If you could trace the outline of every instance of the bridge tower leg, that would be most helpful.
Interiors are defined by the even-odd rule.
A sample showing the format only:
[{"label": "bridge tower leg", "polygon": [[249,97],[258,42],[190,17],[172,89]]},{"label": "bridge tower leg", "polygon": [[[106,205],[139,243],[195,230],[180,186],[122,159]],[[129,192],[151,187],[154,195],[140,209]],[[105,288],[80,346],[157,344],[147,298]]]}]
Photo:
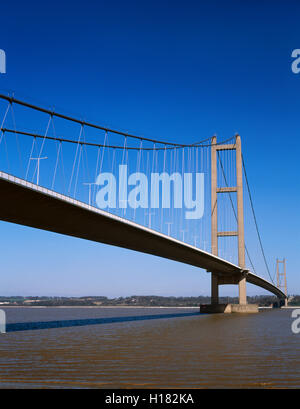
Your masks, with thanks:
[{"label": "bridge tower leg", "polygon": [[[245,252],[244,229],[244,220],[243,197],[243,181],[242,160],[241,143],[241,139],[238,134],[236,137],[236,166],[237,188],[237,207],[238,241],[238,260],[239,266],[243,269],[245,269]],[[239,282],[239,304],[243,305],[247,305],[246,290],[246,279],[243,275]]]},{"label": "bridge tower leg", "polygon": [[211,274],[211,304],[215,304],[213,305],[219,304],[219,288],[218,277],[216,274],[212,273]]},{"label": "bridge tower leg", "polygon": [[[217,235],[218,229],[218,220],[217,213],[218,209],[217,204],[217,168],[216,145],[217,141],[215,136],[213,136],[211,144],[212,144],[211,149],[211,253],[218,256],[218,239]],[[219,304],[218,278],[218,276],[212,272],[211,275],[211,304]]]}]

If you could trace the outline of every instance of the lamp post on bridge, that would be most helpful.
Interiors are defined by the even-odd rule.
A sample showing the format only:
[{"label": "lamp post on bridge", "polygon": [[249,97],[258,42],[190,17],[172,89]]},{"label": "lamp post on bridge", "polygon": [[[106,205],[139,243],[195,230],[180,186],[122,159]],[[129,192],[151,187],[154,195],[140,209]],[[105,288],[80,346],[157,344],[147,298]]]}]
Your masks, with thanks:
[{"label": "lamp post on bridge", "polygon": [[148,223],[148,228],[151,229],[151,216],[156,214],[154,213],[156,212],[150,212],[150,209],[148,213],[145,213],[149,216]]},{"label": "lamp post on bridge", "polygon": [[89,183],[83,183],[83,185],[87,185],[89,188],[89,205],[91,205],[91,186],[96,184],[94,181],[93,183],[91,182]]},{"label": "lamp post on bridge", "polygon": [[40,160],[48,159],[48,157],[38,157],[36,158],[30,158],[30,160],[37,160],[37,185],[39,185],[39,180],[40,164]]},{"label": "lamp post on bridge", "polygon": [[194,241],[194,247],[197,247],[196,242],[197,244],[197,237],[199,237],[195,235],[194,237],[193,235]]},{"label": "lamp post on bridge", "polygon": [[168,226],[168,236],[170,236],[170,227],[172,223],[173,225],[173,222],[166,222],[166,223]]},{"label": "lamp post on bridge", "polygon": [[184,238],[185,240],[185,232],[187,232],[187,230],[181,230],[183,237],[182,241],[185,242]]}]

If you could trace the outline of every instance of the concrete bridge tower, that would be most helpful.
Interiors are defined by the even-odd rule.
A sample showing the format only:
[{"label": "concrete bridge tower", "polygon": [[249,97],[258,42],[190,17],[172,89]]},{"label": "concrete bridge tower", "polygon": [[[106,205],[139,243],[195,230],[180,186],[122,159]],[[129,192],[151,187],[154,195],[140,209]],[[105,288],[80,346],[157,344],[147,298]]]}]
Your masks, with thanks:
[{"label": "concrete bridge tower", "polygon": [[[246,278],[247,270],[245,270],[245,253],[244,230],[243,188],[242,152],[241,151],[241,137],[236,134],[235,144],[217,144],[217,137],[212,137],[211,158],[211,253],[218,256],[218,237],[226,237],[237,236],[238,240],[238,263],[241,270],[239,274],[230,276],[211,271],[211,305],[207,306],[201,306],[201,312],[254,312],[258,311],[258,306],[254,305],[247,305],[246,288]],[[236,231],[218,231],[218,194],[236,193],[237,197],[237,227]],[[218,151],[233,150],[236,152],[236,186],[218,187],[217,160]],[[238,284],[239,288],[239,305],[229,304],[227,305],[219,304],[219,285],[224,284]]]},{"label": "concrete bridge tower", "polygon": [[[286,273],[286,260],[285,258],[282,260],[276,259],[276,266],[277,284],[277,288],[278,288],[283,291],[286,296],[285,301],[285,306],[289,305],[288,304],[287,284]],[[281,268],[280,270],[280,265],[283,265],[283,272]]]}]

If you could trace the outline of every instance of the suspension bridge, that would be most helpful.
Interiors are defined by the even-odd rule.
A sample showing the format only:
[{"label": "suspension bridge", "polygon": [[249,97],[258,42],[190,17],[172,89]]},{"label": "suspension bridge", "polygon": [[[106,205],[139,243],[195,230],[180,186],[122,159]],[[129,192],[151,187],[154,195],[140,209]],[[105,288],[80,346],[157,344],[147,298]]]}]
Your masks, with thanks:
[{"label": "suspension bridge", "polygon": [[[213,312],[225,310],[219,303],[219,285],[236,284],[239,288],[239,303],[234,311],[247,312],[254,311],[254,307],[247,305],[246,282],[259,286],[283,300],[287,297],[274,283],[266,258],[256,218],[239,135],[219,141],[215,136],[189,144],[178,143],[134,135],[109,128],[5,95],[0,94],[1,127],[0,132],[0,220],[112,245],[157,256],[198,267],[211,274],[211,306],[203,306],[203,311]],[[245,235],[244,218],[249,222],[251,216],[267,277],[256,270]],[[249,206],[245,207],[243,186],[247,187]]]}]

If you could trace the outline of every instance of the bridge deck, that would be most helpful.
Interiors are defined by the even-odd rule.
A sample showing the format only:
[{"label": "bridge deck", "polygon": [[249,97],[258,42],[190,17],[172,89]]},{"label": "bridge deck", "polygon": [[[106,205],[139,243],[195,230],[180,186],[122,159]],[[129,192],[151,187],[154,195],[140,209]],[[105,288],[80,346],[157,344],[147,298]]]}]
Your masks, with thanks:
[{"label": "bridge deck", "polygon": [[[13,176],[0,171],[0,190],[1,194],[0,209],[0,220],[54,232],[129,249],[158,256],[202,268],[220,274],[232,275],[241,273],[240,267],[195,247],[148,228],[109,213],[71,198]],[[281,298],[285,298],[284,294],[271,283],[249,272],[246,280],[271,292]]]}]

